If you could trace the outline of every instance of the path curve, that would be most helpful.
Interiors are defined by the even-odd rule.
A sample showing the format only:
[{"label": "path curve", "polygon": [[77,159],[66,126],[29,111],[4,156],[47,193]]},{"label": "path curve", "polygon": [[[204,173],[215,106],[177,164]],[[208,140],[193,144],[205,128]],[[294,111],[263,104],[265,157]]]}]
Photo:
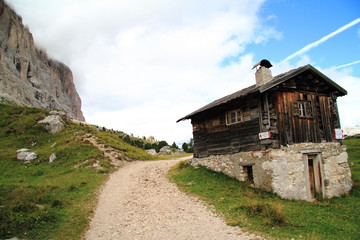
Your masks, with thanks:
[{"label": "path curve", "polygon": [[158,240],[166,239],[183,240],[195,239],[218,240],[253,239],[257,239],[254,235],[243,232],[240,228],[236,227],[227,226],[221,218],[217,216],[208,208],[198,200],[179,191],[175,184],[169,182],[166,175],[170,167],[180,160],[168,160],[164,161],[133,162],[126,165],[112,174],[100,193],[98,205],[86,236],[86,240],[109,240],[122,239],[131,240],[135,239]]}]

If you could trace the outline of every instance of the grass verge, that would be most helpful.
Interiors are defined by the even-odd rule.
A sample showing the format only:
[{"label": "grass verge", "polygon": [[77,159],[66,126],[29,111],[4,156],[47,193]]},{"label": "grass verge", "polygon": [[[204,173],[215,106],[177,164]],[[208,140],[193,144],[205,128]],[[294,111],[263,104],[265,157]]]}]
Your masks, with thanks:
[{"label": "grass verge", "polygon": [[203,167],[195,168],[191,166],[186,162],[182,162],[172,168],[169,173],[170,179],[186,192],[197,196],[201,199],[210,204],[221,214],[229,225],[239,226],[249,231],[258,233],[266,237],[276,239],[360,239],[360,215],[359,217],[360,208],[360,138],[350,138],[343,141],[348,147],[349,161],[353,176],[354,186],[350,194],[343,197],[323,200],[313,203],[302,201],[284,200],[272,194],[248,187],[246,183],[240,182],[221,173],[217,173],[209,170]]},{"label": "grass verge", "polygon": [[[8,239],[16,236],[21,239],[81,239],[93,214],[98,190],[107,178],[108,174],[115,169],[99,150],[90,143],[82,140],[81,136],[90,133],[98,137],[99,141],[120,150],[127,159],[153,159],[142,150],[123,142],[119,137],[97,131],[91,126],[66,122],[66,128],[58,134],[51,135],[36,123],[47,115],[46,111],[40,109],[22,107],[0,104],[0,231],[0,239]],[[16,159],[17,149],[26,148],[38,154],[38,158],[28,163]],[[52,153],[56,154],[55,162],[49,163],[49,158]],[[95,162],[97,167],[92,167]]]}]

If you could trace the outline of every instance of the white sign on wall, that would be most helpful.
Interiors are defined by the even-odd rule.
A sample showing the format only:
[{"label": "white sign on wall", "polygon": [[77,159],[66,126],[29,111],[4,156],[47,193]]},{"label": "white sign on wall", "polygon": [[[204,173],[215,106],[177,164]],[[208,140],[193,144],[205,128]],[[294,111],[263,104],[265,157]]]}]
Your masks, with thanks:
[{"label": "white sign on wall", "polygon": [[334,129],[334,130],[335,139],[342,140],[340,139],[344,139],[344,134],[342,129]]},{"label": "white sign on wall", "polygon": [[260,133],[259,134],[259,139],[267,139],[271,138],[271,133],[269,132],[262,132]]}]

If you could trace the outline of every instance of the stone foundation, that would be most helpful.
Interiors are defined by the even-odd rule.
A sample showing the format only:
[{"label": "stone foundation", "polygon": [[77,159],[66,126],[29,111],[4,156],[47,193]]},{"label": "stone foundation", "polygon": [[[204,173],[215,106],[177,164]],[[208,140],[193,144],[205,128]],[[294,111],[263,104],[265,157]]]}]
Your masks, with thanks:
[{"label": "stone foundation", "polygon": [[283,146],[278,149],[270,149],[263,151],[242,152],[229,155],[214,155],[202,158],[194,158],[190,163],[195,166],[200,165],[217,172],[221,172],[240,181],[248,181],[253,182],[254,186],[269,192],[273,192],[286,199],[293,199],[310,201],[316,197],[321,196],[326,198],[330,198],[342,195],[349,192],[352,186],[351,174],[347,159],[346,147],[338,143],[302,143],[288,146]]}]

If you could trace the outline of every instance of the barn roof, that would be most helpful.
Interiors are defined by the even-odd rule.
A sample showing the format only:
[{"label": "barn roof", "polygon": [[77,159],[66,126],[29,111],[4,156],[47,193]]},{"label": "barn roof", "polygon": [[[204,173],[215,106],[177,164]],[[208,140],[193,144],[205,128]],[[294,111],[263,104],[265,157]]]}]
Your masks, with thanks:
[{"label": "barn roof", "polygon": [[183,120],[190,119],[194,116],[200,113],[218,106],[223,105],[235,99],[249,95],[253,93],[258,92],[262,93],[267,91],[276,86],[308,70],[312,71],[314,73],[322,78],[326,82],[333,87],[339,91],[338,96],[343,96],[347,94],[347,91],[341,87],[325,75],[312,66],[308,64],[308,65],[303,66],[278,75],[274,77],[271,81],[264,84],[260,86],[253,85],[231,94],[214,101],[208,104],[176,121],[178,122]]}]

